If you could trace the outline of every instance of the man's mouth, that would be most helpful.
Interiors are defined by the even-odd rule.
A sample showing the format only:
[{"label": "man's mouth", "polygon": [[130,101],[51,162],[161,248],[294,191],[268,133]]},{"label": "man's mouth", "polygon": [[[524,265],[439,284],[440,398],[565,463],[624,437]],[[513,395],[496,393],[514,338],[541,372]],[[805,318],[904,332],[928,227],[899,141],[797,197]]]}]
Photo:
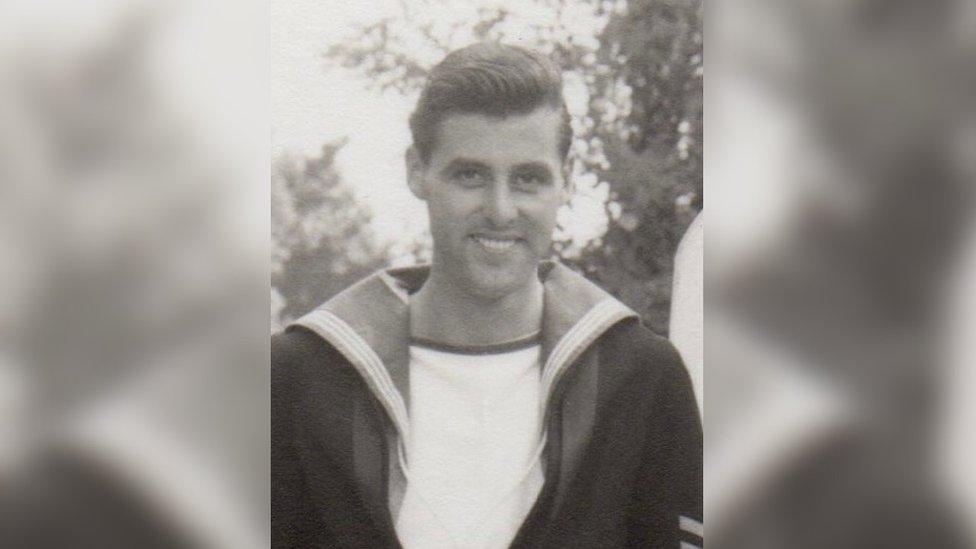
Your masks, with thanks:
[{"label": "man's mouth", "polygon": [[491,237],[483,235],[472,235],[471,238],[476,242],[486,249],[493,252],[502,252],[507,250],[514,246],[519,240],[518,238],[510,237]]}]

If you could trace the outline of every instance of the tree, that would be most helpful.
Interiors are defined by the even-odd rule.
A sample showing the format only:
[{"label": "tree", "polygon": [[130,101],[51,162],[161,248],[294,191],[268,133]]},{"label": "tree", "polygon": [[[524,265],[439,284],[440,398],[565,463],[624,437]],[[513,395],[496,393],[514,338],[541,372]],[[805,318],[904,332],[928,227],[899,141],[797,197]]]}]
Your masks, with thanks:
[{"label": "tree", "polygon": [[[601,178],[609,183],[608,215],[611,221],[603,237],[590,243],[578,259],[581,270],[641,313],[647,324],[664,334],[669,313],[673,258],[681,237],[696,212],[702,208],[702,5],[700,0],[631,0],[625,9],[616,9],[600,34],[599,62],[610,68],[613,78],[606,78],[603,93],[590,102],[590,110],[604,121],[596,130],[603,143],[607,164],[596,168]],[[625,118],[609,116],[615,110],[626,112]],[[620,106],[607,102],[616,99]]]},{"label": "tree", "polygon": [[280,156],[274,163],[271,182],[272,268],[272,318],[280,324],[303,314],[362,277],[384,265],[387,259],[386,248],[377,245],[369,227],[370,213],[357,203],[351,191],[342,184],[341,178],[334,166],[334,158],[346,142],[340,141],[324,145],[318,157],[300,159],[287,155]]}]

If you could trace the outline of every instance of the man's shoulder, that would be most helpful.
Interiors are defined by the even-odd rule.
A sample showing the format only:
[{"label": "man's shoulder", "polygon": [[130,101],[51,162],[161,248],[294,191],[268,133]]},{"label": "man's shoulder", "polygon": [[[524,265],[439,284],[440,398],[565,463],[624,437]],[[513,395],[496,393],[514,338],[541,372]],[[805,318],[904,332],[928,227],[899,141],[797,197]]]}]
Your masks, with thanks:
[{"label": "man's shoulder", "polygon": [[272,364],[300,362],[325,352],[329,352],[330,346],[320,337],[309,330],[297,326],[293,326],[271,335],[271,352]]},{"label": "man's shoulder", "polygon": [[615,349],[630,356],[638,357],[642,359],[653,358],[661,362],[680,363],[680,357],[672,344],[669,340],[653,331],[636,319],[619,323],[609,330],[604,337],[605,345],[610,345]]},{"label": "man's shoulder", "polygon": [[272,382],[282,382],[304,377],[314,373],[320,375],[346,362],[341,354],[323,338],[308,329],[298,326],[293,326],[284,331],[273,334],[271,338],[271,370]]},{"label": "man's shoulder", "polygon": [[616,364],[638,376],[659,380],[663,377],[672,379],[686,377],[687,373],[680,355],[669,340],[651,330],[636,319],[619,323],[605,333],[600,344],[601,353],[605,355],[604,360],[611,360]]}]

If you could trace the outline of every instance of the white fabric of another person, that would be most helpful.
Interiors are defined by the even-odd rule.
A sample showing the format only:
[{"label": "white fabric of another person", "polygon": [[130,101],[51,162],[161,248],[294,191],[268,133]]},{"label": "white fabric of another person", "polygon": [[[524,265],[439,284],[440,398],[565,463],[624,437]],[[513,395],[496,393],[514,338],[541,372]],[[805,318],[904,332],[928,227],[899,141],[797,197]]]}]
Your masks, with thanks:
[{"label": "white fabric of another person", "polygon": [[671,311],[669,332],[671,341],[679,352],[691,377],[699,412],[703,415],[704,373],[704,270],[703,265],[704,213],[700,212],[691,223],[679,244],[675,259]]},{"label": "white fabric of another person", "polygon": [[526,347],[487,354],[469,354],[411,344],[409,396],[410,439],[406,449],[408,464],[406,493],[396,521],[397,534],[406,549],[472,548],[491,549],[509,547],[536,499],[543,485],[540,397],[541,386],[540,345]]}]

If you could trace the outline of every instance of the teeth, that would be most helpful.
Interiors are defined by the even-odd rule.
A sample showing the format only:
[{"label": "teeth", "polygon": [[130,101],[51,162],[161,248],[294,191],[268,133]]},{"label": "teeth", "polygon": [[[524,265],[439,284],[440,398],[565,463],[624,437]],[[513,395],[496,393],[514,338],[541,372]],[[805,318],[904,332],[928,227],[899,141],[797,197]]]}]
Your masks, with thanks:
[{"label": "teeth", "polygon": [[479,236],[475,236],[474,239],[480,244],[486,248],[493,251],[502,251],[506,250],[514,245],[516,241],[513,239],[496,239]]}]

